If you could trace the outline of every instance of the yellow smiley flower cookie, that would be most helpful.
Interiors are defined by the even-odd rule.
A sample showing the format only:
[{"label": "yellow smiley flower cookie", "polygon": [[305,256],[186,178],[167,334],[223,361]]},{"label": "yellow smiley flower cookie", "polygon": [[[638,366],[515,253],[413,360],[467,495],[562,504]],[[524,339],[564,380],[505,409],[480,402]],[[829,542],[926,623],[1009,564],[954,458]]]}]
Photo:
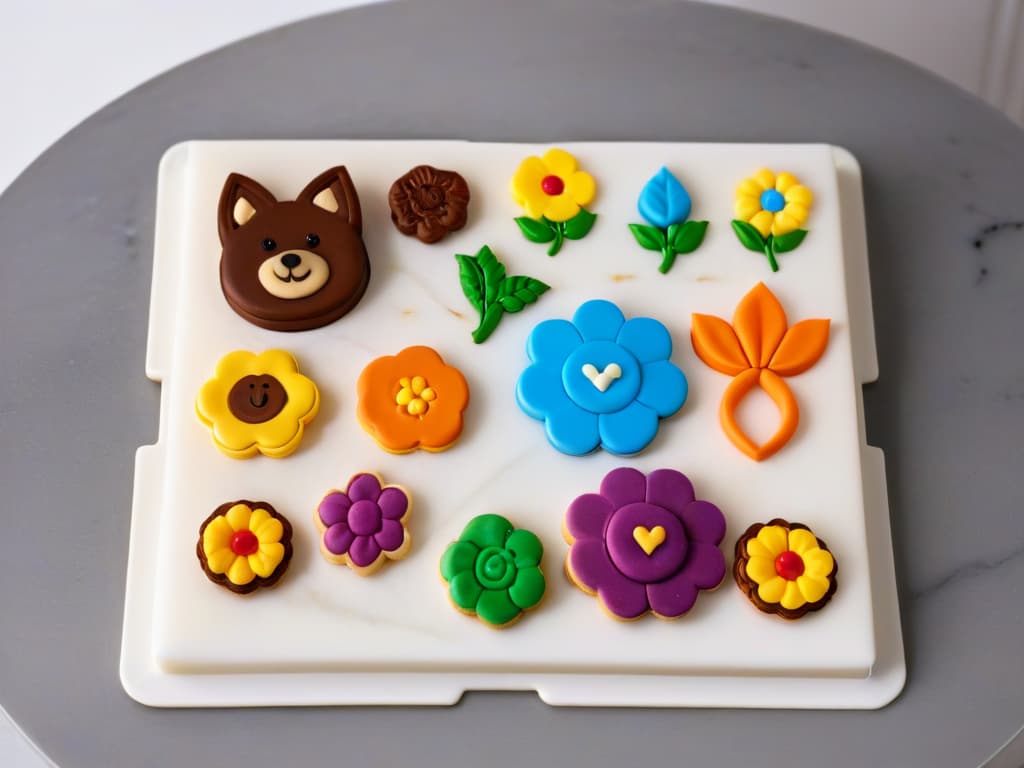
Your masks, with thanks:
[{"label": "yellow smiley flower cookie", "polygon": [[212,377],[202,387],[196,399],[196,413],[203,424],[210,428],[214,443],[223,453],[233,458],[244,459],[260,453],[275,458],[286,457],[295,451],[301,441],[305,426],[315,418],[319,409],[320,399],[318,388],[312,380],[299,373],[296,359],[285,350],[274,349],[257,354],[242,350],[233,351],[221,358]]}]

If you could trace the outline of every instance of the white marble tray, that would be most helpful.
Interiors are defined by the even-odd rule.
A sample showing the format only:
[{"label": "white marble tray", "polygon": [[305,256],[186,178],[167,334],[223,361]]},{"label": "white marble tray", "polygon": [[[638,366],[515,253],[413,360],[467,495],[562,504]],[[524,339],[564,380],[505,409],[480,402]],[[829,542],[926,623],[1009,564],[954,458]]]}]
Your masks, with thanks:
[{"label": "white marble tray", "polygon": [[[876,378],[859,169],[847,152],[821,145],[564,144],[598,180],[597,223],[585,241],[569,242],[555,259],[522,238],[511,219],[520,213],[506,189],[519,160],[545,146],[451,142],[192,142],[169,149],[161,165],[147,376],[162,383],[160,439],[138,453],[121,666],[122,683],[133,698],[154,706],[453,703],[468,689],[535,689],[549,704],[867,708],[882,706],[898,694],[905,676],[894,580],[882,455],[865,444],[859,385]],[[680,621],[614,622],[563,576],[562,514],[575,495],[595,489],[608,469],[676,467],[692,478],[698,494],[722,507],[729,527],[722,547],[731,565],[734,540],[750,523],[780,516],[810,524],[837,555],[840,588],[826,610],[791,623],[760,614],[728,579]],[[222,181],[231,170],[247,173],[287,200],[318,172],[334,164],[347,165],[360,194],[373,279],[360,305],[346,319],[312,332],[282,335],[252,326],[230,311],[219,289],[215,209]],[[524,339],[534,324],[547,317],[570,317],[580,302],[597,297],[613,299],[628,316],[649,314],[667,324],[675,343],[673,359],[690,378],[690,398],[680,413],[664,422],[654,443],[636,458],[562,456],[548,446],[541,427],[514,405],[514,381],[526,363]],[[693,310],[730,317],[737,301],[760,279],[768,283],[793,319],[831,317],[829,349],[815,368],[790,382],[801,406],[802,423],[790,446],[765,463],[751,462],[728,443],[717,424],[718,401],[728,380],[700,363],[689,344],[689,316]],[[320,388],[324,404],[298,452],[286,459],[233,460],[218,453],[192,411],[195,394],[227,350],[288,348]],[[432,345],[466,374],[473,392],[463,439],[443,454],[395,456],[382,451],[355,421],[355,378],[370,359],[417,343]],[[541,608],[507,631],[496,632],[452,610],[437,575],[438,557],[472,515],[497,511],[542,537],[549,589]],[[376,471],[414,493],[413,552],[367,580],[320,558],[312,515],[322,494],[362,470]],[[199,524],[219,503],[239,498],[267,499],[294,523],[296,555],[280,587],[242,599],[207,582],[193,554]],[[762,165],[791,170],[817,193],[806,242],[772,276],[763,258],[742,249],[729,227],[735,183]],[[385,198],[392,180],[422,161],[461,172],[473,190],[469,226],[435,246],[399,235],[390,223]],[[712,221],[704,245],[662,277],[657,256],[636,246],[625,225],[639,219],[634,206],[642,185],[664,163],[686,184],[694,201],[693,218]],[[461,294],[453,252],[474,253],[486,242],[514,273],[535,275],[553,287],[536,305],[505,319],[488,343],[472,344],[473,311]],[[750,419],[776,418],[753,407]]]}]

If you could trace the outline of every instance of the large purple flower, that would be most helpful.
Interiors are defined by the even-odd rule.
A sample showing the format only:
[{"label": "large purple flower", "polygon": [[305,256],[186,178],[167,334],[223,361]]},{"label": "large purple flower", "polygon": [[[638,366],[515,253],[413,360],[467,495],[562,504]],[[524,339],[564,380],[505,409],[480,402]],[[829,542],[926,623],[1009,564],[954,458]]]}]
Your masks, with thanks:
[{"label": "large purple flower", "polygon": [[679,618],[695,604],[699,590],[716,588],[725,576],[725,559],[718,547],[725,534],[725,520],[721,511],[708,501],[696,500],[692,484],[685,475],[673,469],[660,469],[646,475],[632,468],[618,468],[605,475],[598,494],[584,494],[573,501],[565,516],[565,528],[571,545],[567,560],[567,573],[583,591],[596,595],[606,610],[620,619],[636,619],[650,611],[660,618]]},{"label": "large purple flower", "polygon": [[347,565],[361,575],[370,575],[380,568],[387,559],[396,560],[405,556],[411,545],[411,538],[405,524],[411,509],[410,497],[405,489],[399,486],[382,486],[380,477],[371,473],[361,473],[352,477],[345,492],[334,490],[328,493],[319,504],[315,521],[321,533],[321,553],[330,562]]}]

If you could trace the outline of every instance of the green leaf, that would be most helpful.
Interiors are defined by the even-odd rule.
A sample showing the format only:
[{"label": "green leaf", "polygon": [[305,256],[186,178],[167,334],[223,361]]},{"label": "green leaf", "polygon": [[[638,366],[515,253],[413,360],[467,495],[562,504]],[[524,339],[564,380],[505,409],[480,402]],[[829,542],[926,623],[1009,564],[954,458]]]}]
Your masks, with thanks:
[{"label": "green leaf", "polygon": [[791,251],[797,248],[803,241],[807,234],[807,230],[798,229],[782,235],[773,237],[773,251],[776,253],[783,253]]},{"label": "green leaf", "polygon": [[590,212],[582,208],[577,215],[562,223],[562,232],[567,239],[574,240],[578,240],[584,237],[591,229],[596,221],[597,215]]},{"label": "green leaf", "polygon": [[499,290],[498,295],[499,300],[507,296],[514,296],[525,304],[533,304],[541,294],[549,290],[550,286],[537,279],[526,276],[511,276],[504,280]]},{"label": "green leaf", "polygon": [[483,307],[484,281],[483,272],[474,257],[462,254],[455,254],[459,267],[459,276],[463,292],[473,307],[479,312]]},{"label": "green leaf", "polygon": [[660,252],[664,247],[666,243],[666,234],[659,228],[652,226],[640,224],[628,224],[629,228],[638,244],[645,249]]},{"label": "green leaf", "polygon": [[739,220],[733,220],[731,223],[733,229],[741,243],[748,249],[756,252],[763,253],[765,246],[765,241],[758,230],[750,223]]},{"label": "green leaf", "polygon": [[690,253],[700,246],[704,238],[708,225],[708,221],[688,221],[681,224],[674,224],[669,227],[668,234],[668,240],[673,249],[678,253],[683,254]]},{"label": "green leaf", "polygon": [[488,306],[482,317],[479,325],[472,335],[474,342],[479,344],[487,340],[496,328],[504,312],[504,310],[501,303],[495,303]]},{"label": "green leaf", "polygon": [[483,277],[484,297],[485,305],[489,305],[494,301],[501,284],[504,280],[506,275],[506,268],[497,259],[489,247],[485,245],[477,253],[476,260],[482,272]]},{"label": "green leaf", "polygon": [[498,294],[499,297],[513,294],[518,290],[522,288],[527,287],[530,281],[540,282],[526,276],[509,276],[501,283]]},{"label": "green leaf", "polygon": [[[498,300],[506,312],[513,313],[521,311],[524,306],[536,302],[539,296],[548,290],[549,286],[536,279],[522,276],[517,276],[508,279],[504,282]],[[504,290],[507,285],[515,283],[516,287],[512,290]]]},{"label": "green leaf", "polygon": [[480,324],[473,333],[474,342],[482,344],[496,329],[504,312],[519,312],[527,305],[535,302],[540,295],[549,290],[549,286],[537,279],[527,276],[506,276],[506,268],[487,246],[483,246],[475,256],[456,255],[460,268],[460,276],[466,296],[481,315]]},{"label": "green leaf", "polygon": [[556,232],[552,230],[551,226],[546,219],[535,219],[527,217],[517,217],[515,220],[525,238],[533,242],[540,243],[545,243],[549,242],[555,238]]},{"label": "green leaf", "polygon": [[508,295],[500,298],[499,301],[504,310],[510,313],[515,313],[520,311],[524,306],[524,302],[515,295]]}]

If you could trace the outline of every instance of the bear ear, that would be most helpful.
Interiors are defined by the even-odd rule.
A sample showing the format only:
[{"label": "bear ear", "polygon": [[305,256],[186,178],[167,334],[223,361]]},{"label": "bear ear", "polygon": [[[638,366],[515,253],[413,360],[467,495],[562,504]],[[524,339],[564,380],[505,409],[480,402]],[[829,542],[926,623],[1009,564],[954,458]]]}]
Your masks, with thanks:
[{"label": "bear ear", "polygon": [[221,242],[224,243],[233,231],[245,225],[254,216],[262,211],[274,206],[277,202],[273,195],[257,182],[241,174],[233,173],[227,177],[222,191],[218,208],[218,226]]},{"label": "bear ear", "polygon": [[337,166],[326,171],[315,178],[304,188],[296,200],[306,202],[338,215],[347,220],[357,233],[361,234],[361,210],[357,192],[345,167]]}]

